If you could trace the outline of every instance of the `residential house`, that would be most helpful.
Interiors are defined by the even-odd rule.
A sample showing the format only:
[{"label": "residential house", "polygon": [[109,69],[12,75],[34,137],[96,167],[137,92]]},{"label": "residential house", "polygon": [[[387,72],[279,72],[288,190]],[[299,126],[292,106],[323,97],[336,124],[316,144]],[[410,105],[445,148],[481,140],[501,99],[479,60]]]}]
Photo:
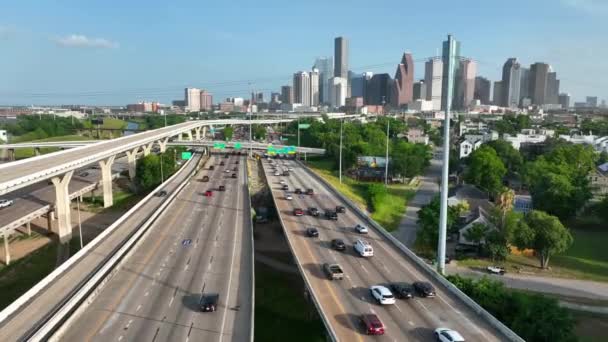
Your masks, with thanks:
[{"label": "residential house", "polygon": [[532,129],[525,129],[520,133],[519,133],[514,136],[507,134],[503,134],[503,139],[511,144],[515,149],[519,150],[523,144],[534,144],[543,143],[546,139],[555,135],[555,132],[552,130],[548,130],[542,129],[538,130]]},{"label": "residential house", "polygon": [[[477,246],[477,243],[471,241],[466,238],[466,232],[473,227],[476,223],[482,224],[487,226],[491,229],[496,229],[489,219],[489,214],[481,207],[479,207],[475,210],[473,215],[467,222],[458,232],[458,244],[463,245],[473,246]],[[481,244],[486,243],[482,239]]]},{"label": "residential house", "polygon": [[464,139],[459,143],[459,155],[460,159],[468,157],[471,153],[482,145],[482,141],[480,140],[476,140],[472,142],[470,140]]},{"label": "residential house", "polygon": [[455,206],[460,204],[464,202],[468,203],[470,212],[474,212],[477,208],[482,207],[487,213],[493,208],[493,204],[489,201],[489,197],[487,193],[479,189],[475,186],[470,184],[463,184],[457,186],[450,189],[448,193],[448,206]]},{"label": "residential house", "polygon": [[608,162],[599,166],[588,175],[590,189],[593,195],[593,200],[599,201],[608,195]]},{"label": "residential house", "polygon": [[528,194],[517,194],[514,196],[513,203],[513,211],[524,214],[532,210],[533,208],[532,197]]},{"label": "residential house", "polygon": [[423,130],[419,128],[409,128],[407,134],[407,138],[408,142],[413,143],[418,143],[426,145],[428,145],[429,141],[429,137],[425,134]]}]

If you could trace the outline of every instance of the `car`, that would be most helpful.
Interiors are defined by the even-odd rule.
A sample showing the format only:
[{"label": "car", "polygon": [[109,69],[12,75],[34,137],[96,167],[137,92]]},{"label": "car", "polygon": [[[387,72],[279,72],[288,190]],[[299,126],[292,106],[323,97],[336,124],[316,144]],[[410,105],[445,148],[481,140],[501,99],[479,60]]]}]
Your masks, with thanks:
[{"label": "car", "polygon": [[0,208],[5,208],[10,206],[14,204],[13,200],[1,199],[0,200]]},{"label": "car", "polygon": [[203,175],[202,182],[208,182],[209,180],[209,178],[206,174],[204,177]]},{"label": "car", "polygon": [[343,206],[336,206],[336,212],[340,213],[344,213],[346,212],[346,208]]},{"label": "car", "polygon": [[214,165],[210,165],[212,166],[209,166],[209,170],[214,170]]},{"label": "car", "polygon": [[220,185],[218,190],[221,191],[225,191],[225,186],[224,185]]},{"label": "car", "polygon": [[413,286],[407,283],[401,282],[390,283],[389,287],[396,298],[403,299],[408,299],[412,298],[414,294],[414,290]]},{"label": "car", "polygon": [[161,190],[159,191],[155,194],[157,197],[163,197],[167,195],[167,191],[163,190]]},{"label": "car", "polygon": [[436,293],[433,287],[429,282],[418,281],[413,283],[413,286],[417,294],[422,297],[435,297]]},{"label": "car", "polygon": [[281,180],[280,179],[279,184],[284,185],[286,184],[286,181],[285,180]]},{"label": "car", "polygon": [[456,331],[451,329],[445,328],[438,328],[436,329],[435,329],[434,333],[437,339],[437,341],[444,342],[465,342],[465,339]]},{"label": "car", "polygon": [[289,176],[290,174],[288,170],[284,170],[282,174],[284,175],[282,176]]},{"label": "car", "polygon": [[213,193],[211,190],[207,190],[206,192],[205,190],[204,196],[207,197],[212,197]]},{"label": "car", "polygon": [[302,194],[302,190],[300,188],[296,188],[295,190],[295,194]]},{"label": "car", "polygon": [[368,234],[368,228],[360,224],[357,224],[354,228],[356,232],[358,232],[360,234]]},{"label": "car", "polygon": [[294,170],[293,167],[288,167],[288,171],[293,171]]},{"label": "car", "polygon": [[281,175],[277,170],[274,174],[274,176],[280,176]]},{"label": "car", "polygon": [[237,174],[235,173],[234,172],[231,176],[231,178],[237,178]]},{"label": "car", "polygon": [[338,264],[332,264],[327,263],[323,264],[323,270],[329,280],[342,280],[344,277],[344,273],[340,265]]},{"label": "car", "polygon": [[319,235],[319,233],[317,229],[315,228],[307,228],[306,231],[306,235],[309,237],[318,237]]},{"label": "car", "polygon": [[227,169],[223,172],[228,173],[232,172],[228,169]]},{"label": "car", "polygon": [[319,210],[315,207],[309,207],[308,210],[308,214],[311,216],[319,216]]},{"label": "car", "polygon": [[293,200],[293,198],[291,194],[285,194],[285,199],[288,200]]},{"label": "car", "polygon": [[239,163],[238,159],[235,163],[235,164],[239,164]]},{"label": "car", "polygon": [[90,174],[89,173],[85,171],[85,172],[80,173],[78,176],[81,177],[86,177]]},{"label": "car", "polygon": [[314,190],[312,188],[308,188],[306,191],[307,196],[308,195],[312,195],[314,194]]},{"label": "car", "polygon": [[492,274],[504,275],[506,272],[505,268],[504,267],[496,266],[488,266],[487,269],[488,272]]},{"label": "car", "polygon": [[293,211],[294,216],[302,216],[304,215],[304,211],[300,208],[295,208]]},{"label": "car", "polygon": [[283,184],[281,188],[283,190],[287,191],[289,188],[287,184]]},{"label": "car", "polygon": [[353,247],[356,252],[362,257],[372,257],[374,254],[373,248],[369,242],[365,240],[361,239],[357,239],[354,244]]},{"label": "car", "polygon": [[365,333],[369,335],[383,335],[385,332],[385,328],[383,324],[377,315],[373,313],[368,313],[370,314],[365,314],[361,315],[359,319],[365,330]]},{"label": "car", "polygon": [[199,307],[202,312],[212,312],[216,311],[218,302],[219,302],[219,294],[217,293],[209,293],[207,294],[203,293],[199,302]]},{"label": "car", "polygon": [[225,164],[222,160],[220,163],[220,166],[224,166]]},{"label": "car", "polygon": [[332,210],[326,210],[325,213],[325,217],[330,220],[338,220],[338,217],[336,212]]},{"label": "car", "polygon": [[234,171],[238,171],[238,167],[234,167],[233,170]]},{"label": "car", "polygon": [[372,296],[379,304],[384,305],[388,305],[395,304],[396,300],[392,293],[387,287],[381,285],[377,285],[375,286],[371,286],[370,288],[370,292]]},{"label": "car", "polygon": [[229,158],[229,156],[230,155],[226,154],[225,153],[224,158]]},{"label": "car", "polygon": [[346,248],[346,246],[343,240],[341,239],[334,239],[331,241],[331,245],[333,249],[340,251],[344,251]]}]

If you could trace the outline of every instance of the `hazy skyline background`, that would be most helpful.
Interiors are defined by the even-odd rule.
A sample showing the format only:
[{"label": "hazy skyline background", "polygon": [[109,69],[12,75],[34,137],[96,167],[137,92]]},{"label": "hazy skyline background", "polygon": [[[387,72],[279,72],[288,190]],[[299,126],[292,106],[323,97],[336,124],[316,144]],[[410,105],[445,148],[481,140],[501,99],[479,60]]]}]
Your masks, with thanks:
[{"label": "hazy skyline background", "polygon": [[462,43],[462,55],[478,61],[478,74],[494,81],[499,79],[503,63],[510,57],[516,57],[525,66],[538,61],[551,64],[561,81],[560,92],[569,92],[576,102],[588,95],[608,99],[608,43],[608,26],[603,22],[608,15],[608,0],[515,0],[508,2],[493,0],[480,1],[468,0],[456,2],[445,0],[412,3],[393,0],[359,1],[327,1],[315,0],[299,3],[272,0],[260,1],[140,1],[81,1],[67,0],[57,3],[32,0],[0,4],[0,105],[61,104],[95,104],[122,105],[144,100],[168,103],[172,100],[183,98],[183,88],[189,86],[209,89],[217,101],[230,96],[247,96],[251,90],[264,91],[267,98],[270,91],[279,91],[282,84],[291,84],[292,74],[299,70],[310,70],[316,56],[333,56],[333,38],[342,35],[350,40],[349,64],[352,71],[388,72],[392,77],[404,51],[412,52],[415,62],[415,78],[423,78],[423,59],[435,55],[449,32]]}]

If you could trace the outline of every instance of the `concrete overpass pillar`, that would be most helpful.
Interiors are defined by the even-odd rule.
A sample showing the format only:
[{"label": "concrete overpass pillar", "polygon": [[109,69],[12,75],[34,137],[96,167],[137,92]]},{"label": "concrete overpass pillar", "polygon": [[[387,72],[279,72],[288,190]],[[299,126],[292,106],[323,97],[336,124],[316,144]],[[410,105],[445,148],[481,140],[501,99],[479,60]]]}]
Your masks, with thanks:
[{"label": "concrete overpass pillar", "polygon": [[26,229],[28,236],[31,236],[31,222],[27,222],[26,227]]},{"label": "concrete overpass pillar", "polygon": [[168,137],[163,139],[162,139],[156,142],[159,144],[160,149],[160,153],[162,153],[166,152],[167,143],[169,139]]},{"label": "concrete overpass pillar", "polygon": [[193,141],[193,137],[192,130],[189,130],[187,131],[188,141]]},{"label": "concrete overpass pillar", "polygon": [[37,156],[41,155],[40,149],[39,147],[35,147],[34,150],[35,156]]},{"label": "concrete overpass pillar", "polygon": [[[135,178],[136,174],[136,157],[139,150],[139,147],[130,151],[126,151],[128,166],[129,177],[132,181]],[[101,166],[101,161],[100,164]]]},{"label": "concrete overpass pillar", "polygon": [[193,130],[195,130],[195,135],[196,141],[202,140],[201,139],[201,127],[197,127]]},{"label": "concrete overpass pillar", "polygon": [[8,149],[8,160],[10,161],[14,161],[15,159],[15,149]]},{"label": "concrete overpass pillar", "polygon": [[54,230],[53,226],[54,216],[54,211],[51,211],[47,213],[47,228],[49,232],[53,231]]},{"label": "concrete overpass pillar", "polygon": [[71,221],[70,204],[69,191],[68,187],[74,171],[69,171],[61,177],[53,177],[52,181],[55,187],[56,198],[55,207],[57,212],[58,220],[57,233],[62,243],[68,241],[71,237]]},{"label": "concrete overpass pillar", "polygon": [[142,146],[143,154],[145,156],[149,155],[151,152],[152,147],[154,143],[152,142],[151,142],[146,145]]},{"label": "concrete overpass pillar", "polygon": [[203,126],[202,128],[203,132],[202,134],[202,138],[205,139],[207,131],[207,126]]},{"label": "concrete overpass pillar", "polygon": [[5,261],[5,265],[9,265],[11,260],[10,258],[10,254],[8,236],[6,232],[4,235],[4,243]]},{"label": "concrete overpass pillar", "polygon": [[[116,156],[111,156],[105,160],[99,161],[101,169],[102,177],[102,185],[104,201],[104,208],[112,207],[113,203],[112,180],[112,167],[115,157]],[[131,164],[129,164],[129,172],[131,175]],[[133,172],[133,176],[136,174]],[[133,162],[133,167],[135,164]]]}]

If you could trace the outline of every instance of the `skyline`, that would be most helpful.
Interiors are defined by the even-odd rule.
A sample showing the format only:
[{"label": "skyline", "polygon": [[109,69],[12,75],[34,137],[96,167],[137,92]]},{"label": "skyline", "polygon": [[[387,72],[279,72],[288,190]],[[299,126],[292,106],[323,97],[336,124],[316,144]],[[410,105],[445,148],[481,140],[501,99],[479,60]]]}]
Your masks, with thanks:
[{"label": "skyline", "polygon": [[[451,32],[462,44],[462,55],[478,62],[478,75],[494,81],[501,79],[503,63],[514,56],[523,66],[545,61],[560,74],[562,92],[571,93],[574,102],[590,96],[608,99],[608,84],[604,78],[589,79],[589,75],[608,75],[608,62],[597,57],[608,51],[608,45],[600,45],[608,30],[601,22],[603,14],[608,14],[608,6],[595,1],[535,1],[531,3],[517,0],[509,4],[476,4],[472,10],[444,2],[441,13],[432,13],[436,18],[430,28],[424,15],[415,15],[398,25],[393,24],[400,17],[390,9],[403,5],[395,1],[382,1],[386,6],[374,9],[374,15],[354,19],[353,15],[370,6],[361,1],[352,1],[352,8],[331,4],[327,10],[313,13],[318,17],[310,26],[292,25],[297,19],[309,17],[298,10],[301,4],[294,4],[288,9],[272,9],[273,0],[259,5],[241,4],[242,10],[227,16],[217,16],[228,4],[203,5],[188,1],[170,7],[151,0],[146,8],[139,8],[138,3],[112,6],[113,1],[82,4],[72,0],[55,6],[32,0],[26,4],[3,4],[0,13],[0,48],[4,61],[0,66],[0,105],[61,104],[121,105],[144,100],[168,103],[173,99],[180,98],[184,87],[207,89],[218,99],[234,96],[245,96],[252,91],[262,91],[268,96],[271,91],[279,91],[281,85],[289,84],[296,70],[310,70],[317,57],[333,55],[334,37],[342,36],[348,39],[350,71],[393,74],[404,52],[412,53],[415,64],[414,81],[424,78],[424,59],[436,55],[446,35]],[[420,3],[408,9],[413,13],[429,13],[430,9]],[[470,20],[471,25],[454,24],[445,18],[457,17]],[[251,29],[250,24],[271,17],[265,25]],[[189,20],[197,13],[204,25]],[[162,15],[163,21],[144,20]],[[559,44],[549,45],[554,39],[559,36]],[[507,31],[503,23],[512,23]],[[223,23],[229,17],[231,25]]]}]

